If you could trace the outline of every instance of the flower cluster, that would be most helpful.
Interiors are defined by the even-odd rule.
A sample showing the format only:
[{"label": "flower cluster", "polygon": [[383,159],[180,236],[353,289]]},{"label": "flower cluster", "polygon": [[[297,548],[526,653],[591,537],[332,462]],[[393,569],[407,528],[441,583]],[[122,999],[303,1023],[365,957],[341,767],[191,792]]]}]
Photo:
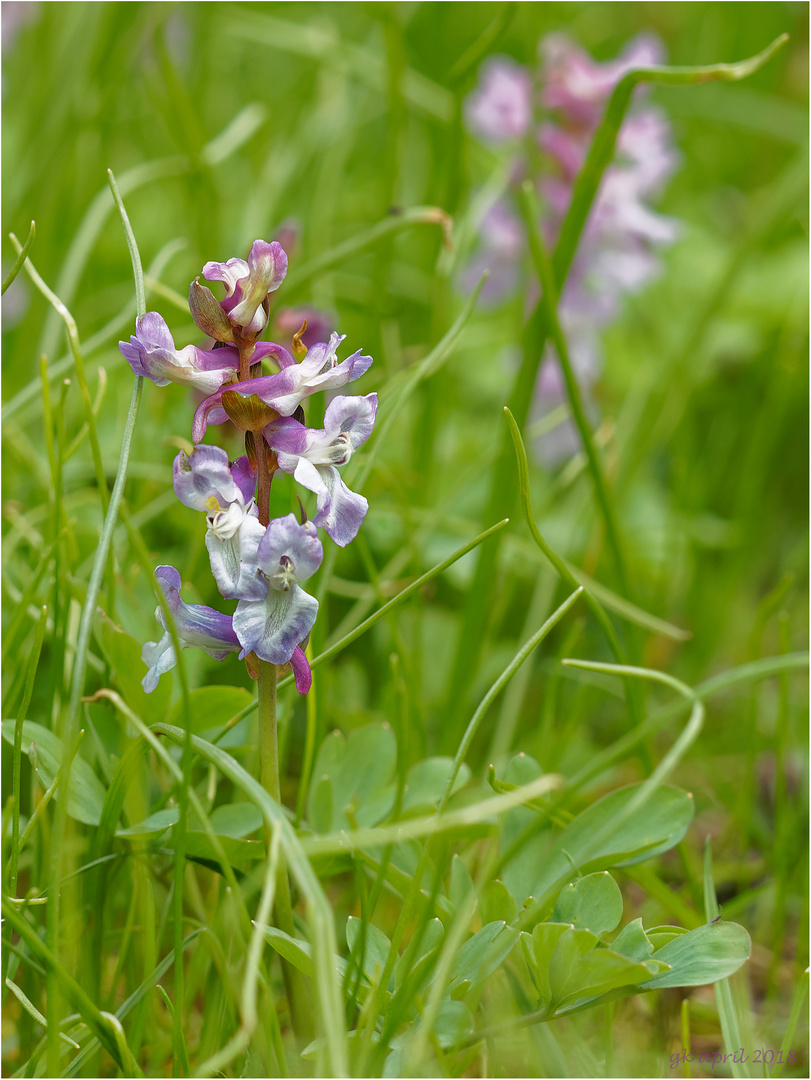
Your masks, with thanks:
[{"label": "flower cluster", "polygon": [[[527,159],[536,160],[539,148],[545,163],[543,174],[533,176],[544,206],[543,231],[553,243],[571,199],[573,187],[608,97],[619,79],[630,70],[662,62],[661,45],[656,39],[645,35],[635,38],[617,60],[599,64],[562,35],[551,35],[541,42],[538,82],[526,68],[507,58],[492,58],[483,68],[479,83],[465,105],[468,128],[487,145],[505,148],[511,155],[510,177],[519,183],[528,173]],[[677,222],[654,212],[648,204],[660,191],[678,163],[666,118],[654,107],[646,105],[630,113],[619,134],[616,160],[606,171],[557,310],[568,340],[573,367],[585,389],[596,377],[601,363],[599,332],[616,317],[623,295],[639,291],[659,270],[656,250],[671,243],[677,236]],[[519,264],[525,249],[523,227],[512,205],[505,198],[492,205],[481,224],[479,248],[464,275],[464,286],[469,289],[486,267],[492,272],[484,293],[495,301],[514,292],[519,282]],[[544,412],[564,400],[563,378],[553,355],[546,356],[535,393]],[[546,443],[546,452],[557,457],[575,447],[570,431],[555,443]]]},{"label": "flower cluster", "polygon": [[[173,488],[182,504],[205,515],[207,551],[216,585],[224,598],[238,601],[233,617],[180,599],[180,574],[171,566],[158,566],[155,574],[182,648],[198,646],[217,661],[236,651],[255,677],[259,661],[292,666],[298,691],[308,692],[312,676],[303,650],[317,615],[318,602],[299,585],[317,571],[324,556],[318,528],[343,547],[356,537],[369,506],[364,497],[347,489],[338,471],[372,433],[378,402],[377,395],[333,397],[325,411],[323,429],[305,426],[303,404],[313,392],[335,390],[365,373],[373,360],[359,351],[340,362],[336,353],[344,337],[332,332],[328,341],[306,342],[307,321],[293,337],[294,355],[277,343],[258,341],[270,318],[269,298],[287,275],[287,255],[279,243],[256,240],[247,258],[205,263],[203,277],[224,284],[226,296],[220,301],[197,279],[190,285],[189,306],[196,326],[217,342],[209,351],[190,345],[178,350],[166,323],[157,312],[148,312],[136,321],[136,334],[119,348],[136,373],[162,387],[174,381],[206,395],[194,414],[192,426],[193,452],[180,451],[173,463]],[[316,513],[312,521],[291,514],[270,520],[270,486],[275,471],[288,473],[316,495]],[[165,632],[159,642],[147,642],[141,655],[149,669],[142,682],[146,693],[154,690],[160,676],[178,662],[162,604],[155,615]],[[202,443],[208,427],[230,421],[245,433],[246,455],[231,463],[225,449]],[[264,364],[276,370],[264,375]]]}]

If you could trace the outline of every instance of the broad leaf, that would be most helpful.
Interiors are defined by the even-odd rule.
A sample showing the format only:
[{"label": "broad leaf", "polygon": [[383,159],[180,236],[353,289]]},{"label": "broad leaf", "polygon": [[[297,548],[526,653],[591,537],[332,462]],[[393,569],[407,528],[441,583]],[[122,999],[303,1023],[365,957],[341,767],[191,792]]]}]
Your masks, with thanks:
[{"label": "broad leaf", "polygon": [[654,952],[653,959],[670,965],[670,970],[657,975],[642,985],[644,989],[706,985],[715,982],[732,974],[747,960],[751,952],[751,940],[745,929],[736,923],[719,921],[703,925],[676,938]]},{"label": "broad leaf", "polygon": [[615,881],[607,872],[592,873],[567,885],[558,896],[552,918],[556,923],[569,923],[578,929],[587,929],[599,937],[615,929],[621,920],[623,908],[622,895]]},{"label": "broad leaf", "polygon": [[172,826],[176,824],[179,819],[179,810],[175,808],[168,808],[156,812],[140,822],[129,827],[116,830],[115,836],[120,837],[145,838],[159,836]]},{"label": "broad leaf", "polygon": [[[252,702],[252,695],[244,688],[222,685],[212,685],[193,690],[190,694],[190,710],[192,722],[192,732],[199,733],[220,729],[230,720]],[[173,707],[169,716],[168,722],[183,728],[185,724],[185,710],[181,699]]]},{"label": "broad leaf", "polygon": [[[86,761],[77,754],[73,758],[71,766],[67,811],[70,816],[85,824],[96,826],[100,823],[106,792],[100,780]],[[44,788],[50,787],[56,777],[63,758],[63,741],[48,729],[33,721],[25,720],[23,724],[22,751],[29,756],[32,743],[35,749],[35,760],[32,764]],[[15,719],[2,721],[2,736],[9,744],[14,744]],[[61,797],[58,787],[54,798]]]},{"label": "broad leaf", "polygon": [[[377,982],[384,969],[391,943],[384,933],[371,923],[367,923],[365,929],[364,954],[361,963],[362,969],[371,982]],[[346,930],[346,937],[347,945],[351,954],[355,951],[356,943],[361,936],[363,928],[361,919],[351,916],[347,919]]]}]

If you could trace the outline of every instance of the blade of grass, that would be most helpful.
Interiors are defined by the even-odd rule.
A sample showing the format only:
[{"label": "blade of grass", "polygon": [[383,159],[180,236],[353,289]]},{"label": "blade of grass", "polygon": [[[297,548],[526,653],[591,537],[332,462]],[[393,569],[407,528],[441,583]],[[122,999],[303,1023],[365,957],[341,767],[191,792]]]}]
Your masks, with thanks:
[{"label": "blade of grass", "polygon": [[43,605],[35,633],[33,647],[29,657],[23,697],[15,723],[12,766],[13,770],[12,791],[13,805],[11,852],[11,863],[9,875],[9,893],[16,898],[19,858],[19,830],[21,787],[21,764],[23,725],[33,693],[34,681],[38,665],[47,623],[47,606]]},{"label": "blade of grass", "polygon": [[[740,1023],[732,993],[730,977],[715,981],[713,988],[725,1047],[725,1055],[732,1055],[732,1075],[737,1078],[749,1078],[751,1074],[746,1059],[746,1055],[741,1055],[741,1061],[736,1060],[737,1051],[743,1046]],[[712,866],[711,840],[708,835],[705,840],[704,863],[704,900],[705,916],[708,923],[721,914],[716,895]]]},{"label": "blade of grass", "polygon": [[[85,373],[80,340],[76,323],[66,304],[50,289],[27,258],[24,264],[27,273],[32,282],[64,322],[82,399],[96,477],[103,514],[107,513],[108,501],[107,484],[98,439],[93,408]],[[22,252],[22,246],[12,232],[9,237],[18,252]]]},{"label": "blade of grass", "polygon": [[809,974],[807,970],[801,974],[794,993],[790,1015],[781,1045],[780,1052],[780,1061],[776,1067],[774,1073],[776,1080],[782,1075],[784,1065],[793,1049],[793,1043],[799,1021],[804,1012],[805,999],[808,991]]},{"label": "blade of grass", "polygon": [[[37,1009],[21,989],[10,979],[6,977],[5,984],[7,987],[17,999],[28,1014],[38,1023],[47,1029],[47,1020]],[[79,1044],[67,1036],[64,1032],[60,1032],[60,1038],[70,1046],[75,1049],[79,1050],[81,1048]]]},{"label": "blade of grass", "polygon": [[272,828],[263,887],[247,955],[241,1002],[241,1021],[239,1030],[219,1051],[197,1067],[195,1075],[206,1076],[223,1070],[240,1053],[247,1047],[258,1022],[256,1002],[260,960],[265,941],[264,928],[269,920],[273,906],[277,874],[279,869],[281,836],[280,829]]},{"label": "blade of grass", "polygon": [[540,209],[534,185],[527,179],[520,188],[520,204],[531,256],[542,292],[541,303],[548,335],[556,353],[563,376],[572,417],[577,427],[588,462],[596,497],[602,514],[607,538],[613,554],[617,574],[623,594],[629,594],[629,583],[623,546],[616,511],[595,447],[590,425],[586,417],[580,388],[570,361],[568,346],[557,315],[558,295],[554,273],[540,227]]},{"label": "blade of grass", "polygon": [[0,295],[4,294],[16,277],[26,260],[29,251],[34,241],[36,230],[35,222],[32,220],[30,227],[29,233],[8,275],[4,280],[0,289]]},{"label": "blade of grass", "polygon": [[423,224],[440,225],[444,241],[449,246],[451,233],[451,220],[447,213],[438,206],[419,206],[399,211],[363,232],[354,236],[312,259],[290,274],[285,283],[285,297],[289,298],[300,292],[315,278],[338,266],[342,266],[350,259],[365,252],[388,237],[414,225]]},{"label": "blade of grass", "polygon": [[[146,980],[144,980],[116,1011],[115,1016],[122,1021],[134,1007],[142,1001],[145,996],[167,972],[174,962],[174,953],[169,952]],[[99,1048],[99,1039],[95,1038],[83,1048],[81,1053],[68,1065],[63,1074],[67,1077],[74,1076],[84,1068],[91,1057]],[[202,934],[210,931],[203,927],[199,927],[191,932],[184,941],[184,949],[188,948],[190,944]]]},{"label": "blade of grass", "polygon": [[421,382],[435,373],[449,356],[452,349],[472,315],[480,293],[487,279],[486,273],[481,278],[451,327],[434,348],[425,357],[406,372],[400,385],[394,393],[385,396],[385,402],[372,447],[358,473],[350,475],[353,487],[362,487],[368,477],[380,446],[391,429],[397,417]]}]

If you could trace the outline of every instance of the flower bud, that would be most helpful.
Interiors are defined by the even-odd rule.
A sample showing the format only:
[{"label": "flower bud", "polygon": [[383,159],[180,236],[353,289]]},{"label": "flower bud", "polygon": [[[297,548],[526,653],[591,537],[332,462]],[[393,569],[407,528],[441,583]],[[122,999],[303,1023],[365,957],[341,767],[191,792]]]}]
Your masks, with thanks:
[{"label": "flower bud", "polygon": [[218,341],[233,343],[234,340],[232,325],[227,315],[209,288],[199,285],[199,278],[195,278],[189,289],[189,305],[194,323],[202,332]]}]

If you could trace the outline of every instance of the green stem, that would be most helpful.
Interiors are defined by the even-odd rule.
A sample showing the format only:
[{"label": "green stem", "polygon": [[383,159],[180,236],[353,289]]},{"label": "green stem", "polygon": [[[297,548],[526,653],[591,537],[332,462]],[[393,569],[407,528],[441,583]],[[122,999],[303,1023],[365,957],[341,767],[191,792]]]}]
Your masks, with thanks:
[{"label": "green stem", "polygon": [[563,374],[570,408],[586,454],[597,498],[605,524],[606,533],[614,558],[618,577],[624,594],[629,597],[628,580],[618,526],[613,505],[594,444],[591,428],[585,414],[580,388],[572,367],[567,344],[557,315],[558,293],[554,271],[541,233],[539,209],[534,189],[530,181],[525,181],[521,187],[521,209],[524,217],[531,255],[542,291],[541,301],[546,325]]},{"label": "green stem", "polygon": [[[265,661],[259,661],[258,700],[260,781],[264,789],[278,805],[282,805],[281,798],[277,722],[277,666]],[[281,961],[293,1028],[297,1036],[303,1039],[310,1034],[310,1026],[305,1019],[307,1015],[303,986],[298,971],[286,961]],[[275,920],[279,928],[291,937],[296,936],[288,873],[284,858],[280,854],[274,905]],[[269,857],[273,830],[266,820],[264,826],[264,838]]]},{"label": "green stem", "polygon": [[19,828],[21,785],[21,757],[23,725],[30,702],[47,622],[47,606],[42,606],[39,623],[36,628],[33,647],[29,660],[26,676],[23,699],[15,723],[13,754],[13,790],[11,865],[9,879],[9,894],[16,898],[18,871],[19,847]]}]

